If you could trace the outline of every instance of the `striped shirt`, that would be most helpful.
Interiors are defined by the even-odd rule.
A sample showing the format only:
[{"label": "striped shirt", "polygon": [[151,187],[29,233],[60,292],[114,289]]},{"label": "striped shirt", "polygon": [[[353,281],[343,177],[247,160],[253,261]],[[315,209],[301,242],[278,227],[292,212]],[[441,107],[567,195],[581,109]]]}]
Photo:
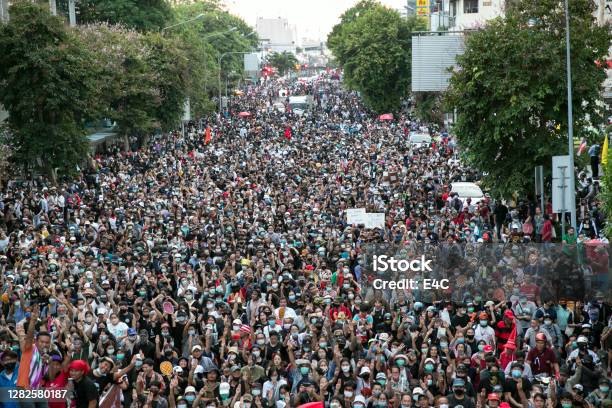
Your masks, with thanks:
[{"label": "striped shirt", "polygon": [[47,370],[47,365],[43,360],[41,354],[34,343],[31,347],[24,350],[21,357],[20,366],[17,384],[19,387],[33,389],[42,388],[42,380]]}]

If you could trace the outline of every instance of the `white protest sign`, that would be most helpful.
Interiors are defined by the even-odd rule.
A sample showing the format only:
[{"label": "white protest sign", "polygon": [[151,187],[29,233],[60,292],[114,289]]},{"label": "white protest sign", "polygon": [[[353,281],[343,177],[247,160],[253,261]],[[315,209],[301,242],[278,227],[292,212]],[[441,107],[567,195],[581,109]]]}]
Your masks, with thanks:
[{"label": "white protest sign", "polygon": [[347,222],[350,226],[351,225],[365,224],[366,220],[366,209],[364,208],[355,208],[346,210]]},{"label": "white protest sign", "polygon": [[364,224],[366,228],[379,228],[384,229],[385,225],[385,213],[367,213],[366,216],[366,220],[365,224]]}]

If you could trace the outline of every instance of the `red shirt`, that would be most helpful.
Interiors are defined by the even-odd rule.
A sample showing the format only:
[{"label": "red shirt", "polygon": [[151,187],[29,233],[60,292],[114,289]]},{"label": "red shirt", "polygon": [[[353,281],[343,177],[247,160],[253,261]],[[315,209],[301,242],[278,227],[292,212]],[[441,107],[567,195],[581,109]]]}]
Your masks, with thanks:
[{"label": "red shirt", "polygon": [[527,359],[530,363],[533,375],[536,375],[542,373],[546,373],[550,376],[552,376],[556,373],[553,366],[556,362],[556,357],[554,352],[548,347],[541,351],[534,347],[527,355]]},{"label": "red shirt", "polygon": [[[65,389],[68,383],[68,377],[67,372],[61,371],[56,377],[55,379],[48,381],[44,381],[44,389]],[[65,401],[48,401],[48,408],[66,408],[67,405]]]}]

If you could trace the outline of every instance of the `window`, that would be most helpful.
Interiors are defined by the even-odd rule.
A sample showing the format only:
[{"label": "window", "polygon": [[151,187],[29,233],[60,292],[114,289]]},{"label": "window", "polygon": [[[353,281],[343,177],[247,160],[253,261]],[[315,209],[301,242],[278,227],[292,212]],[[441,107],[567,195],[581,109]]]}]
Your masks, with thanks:
[{"label": "window", "polygon": [[465,14],[469,14],[478,13],[478,1],[480,0],[464,0],[464,6],[463,11]]}]

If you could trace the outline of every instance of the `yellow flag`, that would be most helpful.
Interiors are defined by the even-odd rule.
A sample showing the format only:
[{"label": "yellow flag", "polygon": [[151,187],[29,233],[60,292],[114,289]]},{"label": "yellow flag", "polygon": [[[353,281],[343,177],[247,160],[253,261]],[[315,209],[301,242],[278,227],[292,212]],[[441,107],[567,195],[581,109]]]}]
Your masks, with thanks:
[{"label": "yellow flag", "polygon": [[601,161],[602,165],[607,165],[608,161],[608,136],[606,135],[603,146],[602,150],[602,154]]}]

